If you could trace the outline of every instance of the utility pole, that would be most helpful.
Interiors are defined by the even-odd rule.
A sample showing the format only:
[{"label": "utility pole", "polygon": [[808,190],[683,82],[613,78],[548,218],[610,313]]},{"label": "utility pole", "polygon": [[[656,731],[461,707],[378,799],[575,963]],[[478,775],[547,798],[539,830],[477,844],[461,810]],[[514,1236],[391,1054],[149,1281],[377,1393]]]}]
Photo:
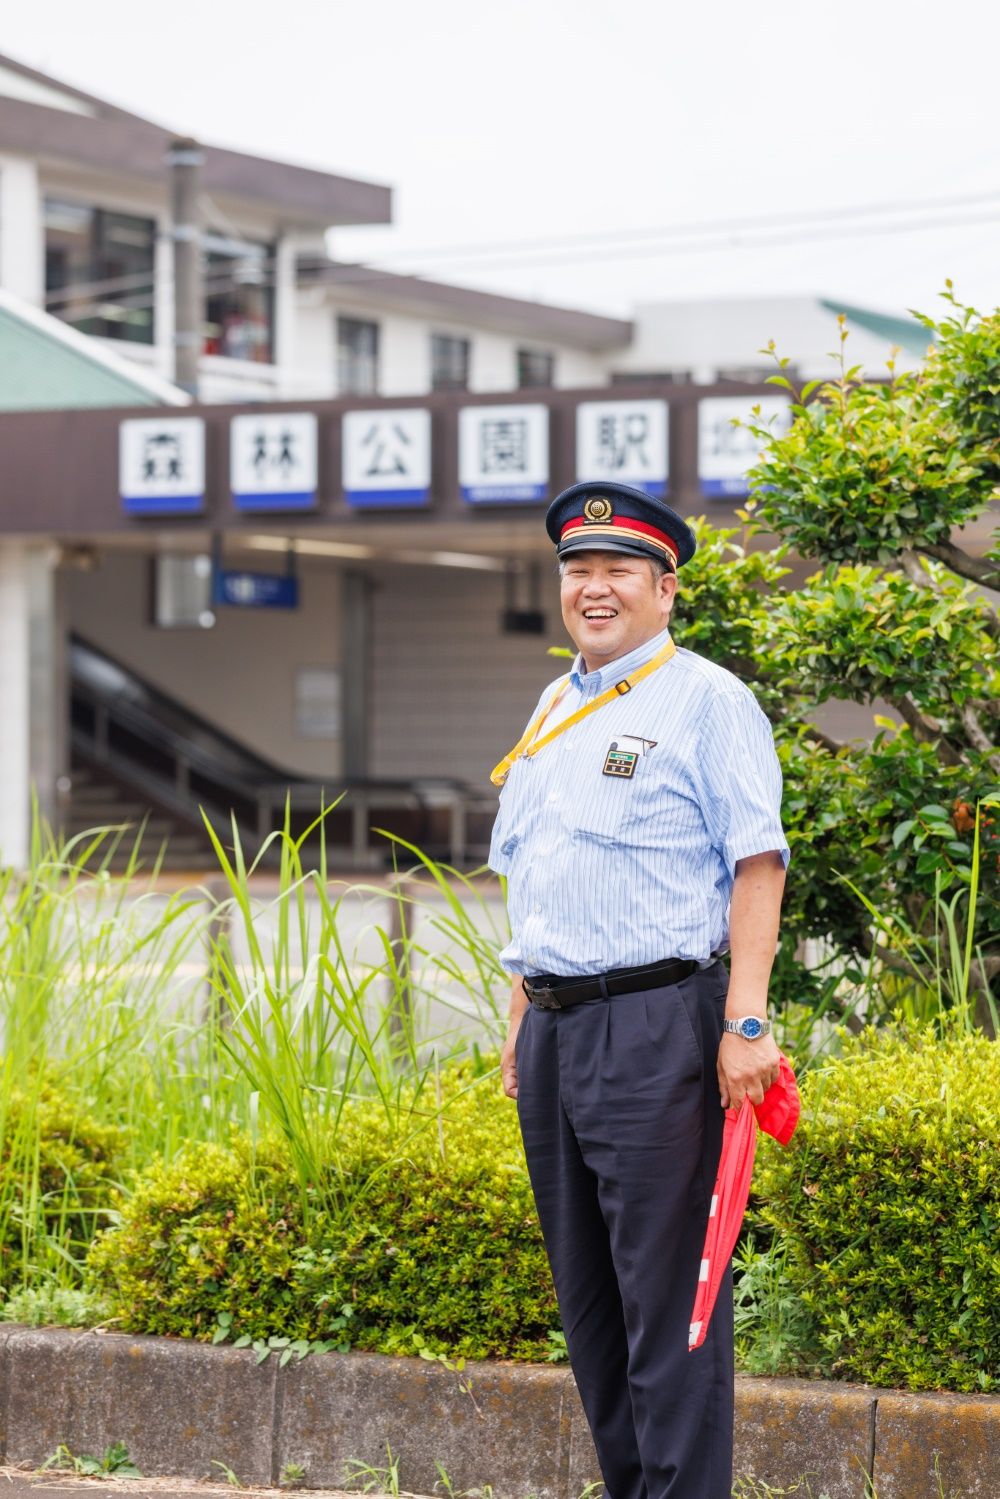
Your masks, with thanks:
[{"label": "utility pole", "polygon": [[204,153],[196,141],[189,138],[179,138],[172,141],[165,158],[171,171],[171,188],[174,294],[174,382],[197,400],[199,364],[203,340],[203,298],[200,219],[198,205],[201,167],[204,161]]}]

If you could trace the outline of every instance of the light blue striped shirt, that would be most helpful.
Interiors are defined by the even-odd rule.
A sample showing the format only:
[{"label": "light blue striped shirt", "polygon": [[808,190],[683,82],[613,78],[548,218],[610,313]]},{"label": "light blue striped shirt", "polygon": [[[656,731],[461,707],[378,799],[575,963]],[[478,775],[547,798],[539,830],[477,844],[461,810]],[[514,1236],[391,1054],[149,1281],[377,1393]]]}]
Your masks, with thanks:
[{"label": "light blue striped shirt", "polygon": [[[672,658],[628,692],[587,716],[529,759],[517,759],[502,790],[489,859],[490,868],[507,877],[512,940],[499,957],[510,973],[587,974],[674,958],[705,960],[728,948],[728,914],[736,861],[754,854],[779,850],[787,865],[788,847],[780,823],[781,775],[769,722],[749,689],[731,672],[680,648]],[[646,662],[668,641],[667,630],[631,653],[587,674],[578,656],[566,692],[542,728],[543,733]],[[635,767],[632,776],[605,773],[611,749]],[[554,682],[543,694],[532,721],[558,690]]]}]

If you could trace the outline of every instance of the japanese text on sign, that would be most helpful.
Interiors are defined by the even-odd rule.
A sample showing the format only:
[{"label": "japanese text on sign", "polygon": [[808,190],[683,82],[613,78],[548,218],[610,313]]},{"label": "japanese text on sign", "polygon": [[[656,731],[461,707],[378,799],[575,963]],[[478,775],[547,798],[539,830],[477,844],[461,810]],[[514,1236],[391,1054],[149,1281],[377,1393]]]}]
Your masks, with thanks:
[{"label": "japanese text on sign", "polygon": [[130,514],[180,515],[200,512],[204,507],[204,420],[195,417],[131,419],[122,422],[119,431],[119,491],[123,507]]},{"label": "japanese text on sign", "polygon": [[499,405],[462,408],[459,414],[459,479],[462,497],[472,503],[517,503],[544,500],[548,495],[549,472],[548,411],[543,405]]},{"label": "japanese text on sign", "polygon": [[[755,425],[767,425],[776,433],[787,431],[790,421],[789,400],[784,396],[736,397],[707,397],[699,402],[699,437],[698,462],[701,493],[709,498],[746,497],[750,491],[746,473],[756,464],[763,444],[745,425],[752,419]],[[750,416],[755,407],[760,407],[759,417]]]},{"label": "japanese text on sign", "polygon": [[234,504],[240,510],[301,510],[314,508],[317,502],[317,418],[311,413],[263,413],[233,417],[230,429],[230,479]]},{"label": "japanese text on sign", "polygon": [[577,409],[576,445],[578,481],[608,479],[629,484],[653,496],[664,497],[668,490],[668,407],[663,400],[582,402]]},{"label": "japanese text on sign", "polygon": [[410,409],[349,412],[343,420],[343,484],[347,503],[357,507],[402,507],[426,505],[429,501],[431,478],[431,418],[427,409]]}]

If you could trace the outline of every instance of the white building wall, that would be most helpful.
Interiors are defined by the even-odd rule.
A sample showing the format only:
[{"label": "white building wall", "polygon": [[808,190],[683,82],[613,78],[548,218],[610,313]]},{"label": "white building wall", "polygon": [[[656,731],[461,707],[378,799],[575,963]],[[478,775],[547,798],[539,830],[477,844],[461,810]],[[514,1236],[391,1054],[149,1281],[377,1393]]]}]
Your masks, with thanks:
[{"label": "white building wall", "polygon": [[15,543],[2,543],[0,547],[0,706],[4,727],[0,739],[0,864],[21,867],[27,860],[30,808],[29,710],[29,602],[25,549]]},{"label": "white building wall", "polygon": [[64,716],[62,706],[64,632],[58,606],[58,581],[53,548],[5,541],[0,544],[0,742],[0,865],[25,866],[29,855],[32,789],[37,792],[40,814],[51,823],[55,813],[55,781],[65,767]]},{"label": "white building wall", "polygon": [[299,667],[339,668],[341,660],[341,597],[339,568],[334,564],[310,560],[300,564],[301,606],[297,611],[222,609],[214,629],[159,629],[150,623],[149,557],[137,552],[107,552],[94,572],[73,572],[68,581],[68,628],[282,768],[319,778],[340,773],[341,741],[302,739],[295,730],[295,677]]},{"label": "white building wall", "polygon": [[598,355],[575,349],[565,348],[556,351],[554,387],[562,389],[588,388],[608,383],[610,369],[616,362],[616,353]]},{"label": "white building wall", "polygon": [[392,314],[380,313],[373,308],[362,314],[380,323],[379,358],[379,380],[380,394],[388,397],[421,395],[430,391],[431,375],[430,330],[425,320]]},{"label": "white building wall", "polygon": [[41,307],[44,301],[44,243],[38,173],[34,162],[24,158],[0,155],[0,286],[33,305]]},{"label": "white building wall", "polygon": [[[462,335],[470,338],[471,348],[469,390],[478,393],[487,393],[509,391],[517,387],[517,367],[516,352],[520,344],[508,336],[491,332],[476,333],[466,330]],[[441,328],[442,333],[449,330]]]}]

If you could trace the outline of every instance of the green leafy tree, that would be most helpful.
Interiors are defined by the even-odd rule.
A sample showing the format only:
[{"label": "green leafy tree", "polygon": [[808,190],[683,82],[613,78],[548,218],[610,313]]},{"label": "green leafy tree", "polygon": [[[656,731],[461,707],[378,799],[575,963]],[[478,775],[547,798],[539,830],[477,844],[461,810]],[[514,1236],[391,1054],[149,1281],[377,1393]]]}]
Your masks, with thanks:
[{"label": "green leafy tree", "polygon": [[[865,380],[846,362],[843,318],[839,376],[794,390],[782,358],[772,379],[792,395],[792,423],[786,434],[750,423],[764,450],[751,478],[757,495],[751,514],[788,549],[821,565],[802,590],[773,592],[756,637],[762,646],[767,708],[774,716],[788,785],[786,812],[797,853],[789,890],[789,926],[792,933],[830,938],[843,952],[880,955],[889,966],[914,973],[912,955],[881,940],[887,930],[933,937],[945,902],[972,926],[973,986],[985,998],[1000,979],[1000,837],[1000,622],[995,591],[1000,591],[1000,527],[981,555],[962,535],[974,525],[987,534],[1000,486],[1000,311],[984,316],[957,302],[948,286],[949,315],[939,323],[922,319],[936,340],[920,370],[900,372],[890,360],[886,381]],[[871,744],[841,745],[808,727],[809,711],[832,698],[890,705]],[[836,880],[845,875],[885,918],[874,924],[862,900]]]}]

